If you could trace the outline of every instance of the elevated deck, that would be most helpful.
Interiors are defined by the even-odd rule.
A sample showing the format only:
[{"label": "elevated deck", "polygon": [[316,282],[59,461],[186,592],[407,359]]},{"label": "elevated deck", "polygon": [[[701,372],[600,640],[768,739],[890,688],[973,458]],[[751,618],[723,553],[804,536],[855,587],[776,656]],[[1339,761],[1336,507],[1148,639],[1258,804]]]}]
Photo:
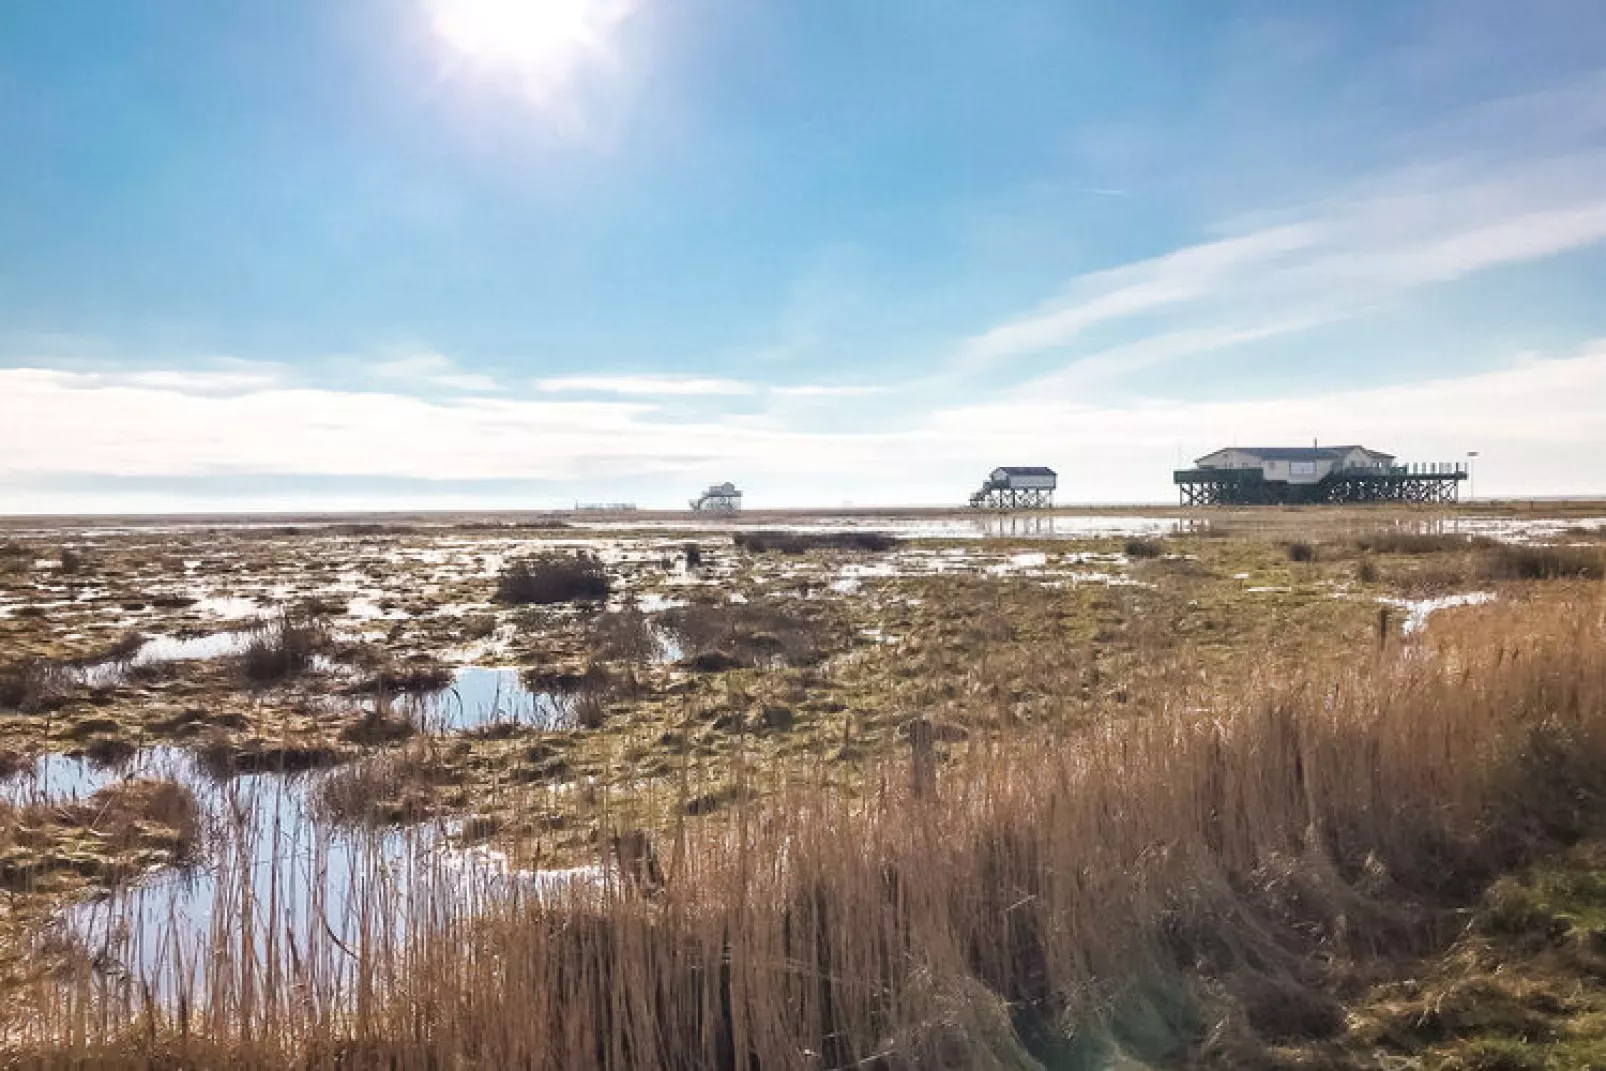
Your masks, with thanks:
[{"label": "elevated deck", "polygon": [[1468,478],[1464,467],[1456,463],[1432,463],[1382,468],[1337,470],[1310,484],[1267,480],[1259,469],[1191,469],[1174,471],[1174,483],[1178,486],[1181,506],[1382,503],[1440,504],[1458,502],[1460,482]]}]

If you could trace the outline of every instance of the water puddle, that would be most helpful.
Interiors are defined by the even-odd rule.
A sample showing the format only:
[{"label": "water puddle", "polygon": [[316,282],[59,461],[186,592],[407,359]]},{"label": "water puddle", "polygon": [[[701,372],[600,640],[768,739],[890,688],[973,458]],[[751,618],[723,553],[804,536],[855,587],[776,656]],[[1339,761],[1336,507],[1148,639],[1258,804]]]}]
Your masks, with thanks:
[{"label": "water puddle", "polygon": [[1483,605],[1497,598],[1493,592],[1471,592],[1419,600],[1384,598],[1378,600],[1383,604],[1404,609],[1407,614],[1402,624],[1402,633],[1409,636],[1425,629],[1431,615],[1441,610],[1464,606]]},{"label": "water puddle", "polygon": [[568,727],[571,720],[568,704],[560,697],[548,692],[533,691],[525,683],[518,668],[469,666],[455,669],[453,682],[443,690],[416,699],[416,715],[425,731],[441,733],[476,729],[495,724],[510,723],[525,726],[552,729]]},{"label": "water puddle", "polygon": [[70,907],[59,920],[65,931],[98,959],[164,1001],[209,991],[211,965],[252,963],[261,980],[321,974],[342,990],[356,979],[360,951],[403,953],[409,919],[471,912],[512,896],[550,896],[603,883],[600,867],[531,872],[513,867],[505,855],[483,846],[461,848],[451,841],[460,821],[378,829],[336,827],[317,818],[314,802],[320,784],[336,772],[243,775],[220,781],[209,775],[189,752],[165,747],[146,750],[115,770],[59,754],[41,756],[31,768],[0,781],[0,797],[18,803],[57,803],[83,799],[126,777],[163,777],[184,785],[195,795],[201,814],[201,858],[191,866],[161,869],[108,897]]}]

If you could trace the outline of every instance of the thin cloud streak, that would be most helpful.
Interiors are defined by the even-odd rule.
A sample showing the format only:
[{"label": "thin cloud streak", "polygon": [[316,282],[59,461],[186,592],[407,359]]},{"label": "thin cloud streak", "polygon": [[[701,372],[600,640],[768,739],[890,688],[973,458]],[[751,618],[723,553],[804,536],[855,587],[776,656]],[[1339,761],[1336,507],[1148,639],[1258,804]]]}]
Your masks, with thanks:
[{"label": "thin cloud streak", "polygon": [[751,383],[721,378],[634,376],[573,376],[539,379],[535,385],[538,390],[550,393],[604,393],[628,395],[659,395],[682,396],[711,395],[743,395],[755,393],[757,388]]}]

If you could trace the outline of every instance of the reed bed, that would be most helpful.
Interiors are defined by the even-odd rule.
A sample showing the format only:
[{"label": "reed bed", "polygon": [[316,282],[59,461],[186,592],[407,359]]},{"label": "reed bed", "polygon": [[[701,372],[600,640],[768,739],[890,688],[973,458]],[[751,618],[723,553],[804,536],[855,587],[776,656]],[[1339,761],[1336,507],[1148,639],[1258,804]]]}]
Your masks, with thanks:
[{"label": "reed bed", "polygon": [[436,865],[404,896],[374,875],[331,908],[366,920],[350,941],[297,948],[292,958],[256,951],[282,934],[237,898],[221,901],[210,946],[175,994],[83,966],[34,985],[25,1018],[4,1032],[18,1065],[214,1065],[340,1067],[729,1068],[1100,1067],[1119,1057],[1132,1066],[1263,1066],[1268,1045],[1330,1035],[1344,1025],[1329,984],[1340,965],[1446,941],[1462,908],[1497,874],[1591,829],[1606,796],[1606,619],[1592,590],[1567,602],[1481,608],[1345,667],[1264,676],[1212,711],[1182,706],[1085,727],[1045,724],[973,739],[945,755],[939,734],[911,729],[907,755],[866,765],[854,790],[738,763],[731,787],[736,804],[663,838],[644,882],[640,854],[599,847],[600,879],[534,883]]}]

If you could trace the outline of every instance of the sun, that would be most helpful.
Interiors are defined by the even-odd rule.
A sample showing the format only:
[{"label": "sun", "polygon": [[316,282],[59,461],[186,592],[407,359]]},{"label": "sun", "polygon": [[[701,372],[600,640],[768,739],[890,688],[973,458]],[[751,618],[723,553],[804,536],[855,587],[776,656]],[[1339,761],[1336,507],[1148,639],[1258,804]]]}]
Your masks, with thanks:
[{"label": "sun", "polygon": [[443,41],[472,64],[494,74],[514,78],[535,97],[557,93],[585,64],[608,59],[613,32],[629,13],[630,0],[431,0],[434,31]]}]

